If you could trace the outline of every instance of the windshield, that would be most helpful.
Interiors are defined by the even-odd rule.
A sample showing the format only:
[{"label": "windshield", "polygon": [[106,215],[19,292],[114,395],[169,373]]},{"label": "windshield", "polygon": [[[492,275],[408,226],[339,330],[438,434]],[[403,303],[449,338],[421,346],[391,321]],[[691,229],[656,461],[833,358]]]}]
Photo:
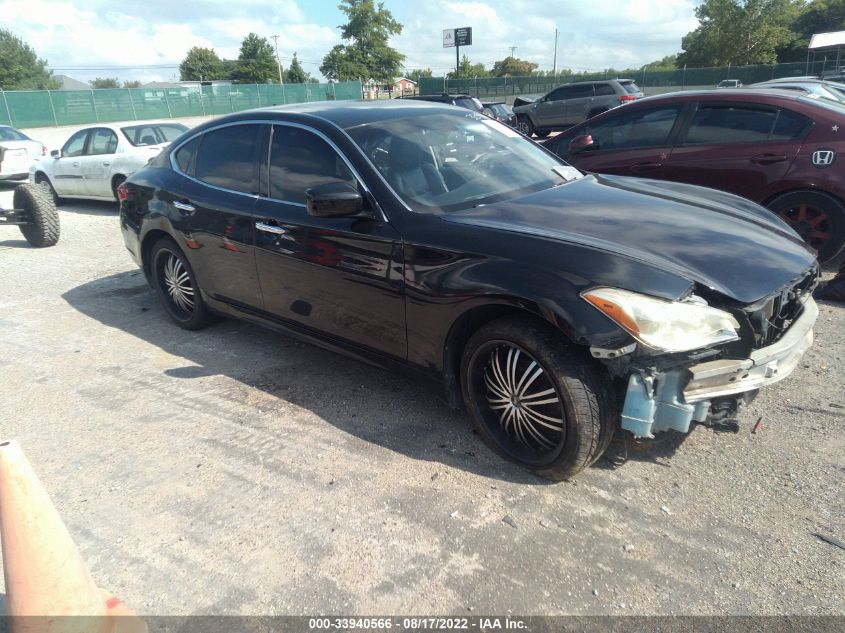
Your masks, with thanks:
[{"label": "windshield", "polygon": [[174,123],[161,124],[141,125],[120,128],[122,132],[133,146],[143,146],[156,145],[167,142],[171,142],[183,134],[188,128],[182,124]]},{"label": "windshield", "polygon": [[425,213],[447,212],[512,198],[549,188],[581,177],[581,173],[511,129],[485,116],[471,113],[464,115],[440,113],[421,116],[417,114],[357,125],[346,130],[390,185],[411,209]]}]

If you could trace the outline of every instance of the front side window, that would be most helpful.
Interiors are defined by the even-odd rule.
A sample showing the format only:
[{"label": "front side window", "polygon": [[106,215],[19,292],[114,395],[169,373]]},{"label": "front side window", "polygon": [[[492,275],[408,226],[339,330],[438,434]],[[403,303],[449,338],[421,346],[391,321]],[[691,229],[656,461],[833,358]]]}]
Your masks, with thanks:
[{"label": "front side window", "polygon": [[357,181],[348,166],[333,148],[324,140],[312,132],[297,127],[278,125],[274,127],[270,153],[270,197],[279,200],[304,204],[307,189],[326,183],[341,181],[357,187]]},{"label": "front side window", "polygon": [[196,158],[195,175],[197,179],[209,184],[233,191],[254,194],[258,189],[256,176],[258,156],[260,124],[242,124],[215,129],[204,133]]},{"label": "front side window", "polygon": [[87,153],[89,155],[112,154],[116,153],[118,141],[117,136],[111,129],[101,128],[92,131],[89,146]]},{"label": "front side window", "polygon": [[[675,105],[649,109],[621,110],[618,115],[604,119],[581,130],[577,133],[591,135],[599,150],[616,150],[666,146],[669,142],[669,137],[680,113],[680,106]],[[560,148],[567,152],[568,146]]]},{"label": "front side window", "polygon": [[86,139],[89,132],[88,130],[82,130],[71,136],[62,149],[62,157],[75,157],[80,156],[84,153]]},{"label": "front side window", "polygon": [[701,105],[694,115],[685,140],[685,145],[704,144],[734,144],[767,141],[777,117],[777,111],[773,109],[765,109],[743,106],[713,105]]},{"label": "front side window", "polygon": [[428,213],[448,212],[517,197],[565,183],[579,173],[515,131],[483,115],[444,113],[403,116],[348,127],[347,132],[389,184],[412,210]]}]

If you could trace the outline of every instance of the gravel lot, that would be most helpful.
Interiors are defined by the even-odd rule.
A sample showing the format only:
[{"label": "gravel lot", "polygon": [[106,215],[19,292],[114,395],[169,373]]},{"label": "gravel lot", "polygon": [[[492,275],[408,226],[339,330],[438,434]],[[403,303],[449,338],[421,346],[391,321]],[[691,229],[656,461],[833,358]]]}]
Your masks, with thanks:
[{"label": "gravel lot", "polygon": [[[815,345],[792,378],[764,392],[742,416],[738,435],[697,426],[687,437],[668,433],[649,443],[615,441],[608,457],[570,483],[548,484],[493,456],[470,430],[464,414],[447,409],[437,393],[413,382],[249,325],[227,321],[193,334],[172,326],[122,245],[115,204],[70,201],[61,208],[62,236],[56,248],[30,249],[15,227],[0,228],[0,438],[18,438],[71,531],[98,584],[114,592],[141,614],[470,614],[845,614],[845,551],[814,536],[816,532],[845,542],[845,308],[822,303]],[[57,148],[71,130],[42,130],[32,135]],[[11,207],[11,186],[0,189],[0,205]],[[761,416],[763,425],[755,435],[750,427]]]}]

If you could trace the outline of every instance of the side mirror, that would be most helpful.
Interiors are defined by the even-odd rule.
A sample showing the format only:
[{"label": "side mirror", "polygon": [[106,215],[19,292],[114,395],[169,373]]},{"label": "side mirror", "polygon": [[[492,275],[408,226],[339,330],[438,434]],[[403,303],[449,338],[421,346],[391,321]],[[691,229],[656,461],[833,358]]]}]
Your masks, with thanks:
[{"label": "side mirror", "polygon": [[52,150],[50,153],[51,157],[56,158],[56,159],[61,157],[61,150]]},{"label": "side mirror", "polygon": [[570,141],[568,149],[570,155],[574,155],[587,150],[595,150],[599,149],[599,143],[593,139],[592,135],[579,135]]},{"label": "side mirror", "polygon": [[308,214],[315,217],[347,217],[357,215],[363,209],[363,198],[356,188],[346,182],[336,181],[320,185],[306,190],[306,206]]}]

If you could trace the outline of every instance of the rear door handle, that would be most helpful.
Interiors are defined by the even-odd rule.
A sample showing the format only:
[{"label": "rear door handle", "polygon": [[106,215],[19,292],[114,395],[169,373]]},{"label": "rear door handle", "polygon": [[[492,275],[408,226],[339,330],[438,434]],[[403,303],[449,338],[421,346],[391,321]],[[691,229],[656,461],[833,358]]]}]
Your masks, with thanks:
[{"label": "rear door handle", "polygon": [[750,162],[763,165],[776,163],[781,162],[787,160],[787,157],[785,155],[763,154],[758,155],[754,156],[750,159]]},{"label": "rear door handle", "polygon": [[74,162],[71,164],[75,167],[77,167],[81,164],[78,162]]},{"label": "rear door handle", "polygon": [[104,161],[103,164],[105,166],[109,166],[110,164],[110,162],[108,161]]},{"label": "rear door handle", "polygon": [[279,235],[284,234],[288,231],[285,228],[278,226],[265,223],[260,221],[255,223],[255,228],[261,231],[273,234],[277,234]]},{"label": "rear door handle", "polygon": [[172,202],[172,205],[177,209],[184,212],[191,213],[195,212],[196,208],[191,204],[187,202],[183,202],[177,200]]},{"label": "rear door handle", "polygon": [[631,172],[637,173],[639,172],[652,171],[658,169],[662,167],[662,163],[647,162],[643,163],[638,163],[631,166]]}]

